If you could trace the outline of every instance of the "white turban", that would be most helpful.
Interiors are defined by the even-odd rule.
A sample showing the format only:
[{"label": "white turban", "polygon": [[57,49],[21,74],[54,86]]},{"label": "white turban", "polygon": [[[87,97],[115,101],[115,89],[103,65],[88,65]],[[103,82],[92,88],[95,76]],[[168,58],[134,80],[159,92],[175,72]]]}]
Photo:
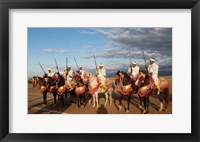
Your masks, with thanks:
[{"label": "white turban", "polygon": [[101,64],[98,65],[102,67],[104,66],[101,62]]},{"label": "white turban", "polygon": [[150,61],[155,61],[155,59],[154,58],[150,58]]},{"label": "white turban", "polygon": [[48,72],[49,71],[52,69],[48,68]]},{"label": "white turban", "polygon": [[132,62],[132,64],[138,64],[136,62]]}]

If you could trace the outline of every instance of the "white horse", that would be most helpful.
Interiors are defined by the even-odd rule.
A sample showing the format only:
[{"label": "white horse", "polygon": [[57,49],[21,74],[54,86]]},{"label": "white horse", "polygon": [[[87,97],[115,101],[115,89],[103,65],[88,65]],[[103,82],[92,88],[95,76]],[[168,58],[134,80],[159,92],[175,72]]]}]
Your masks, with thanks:
[{"label": "white horse", "polygon": [[[103,105],[106,105],[108,101],[108,98],[110,102],[110,106],[112,102],[112,96],[113,90],[112,85],[113,87],[113,83],[110,83],[107,87],[107,88],[102,87],[99,82],[96,76],[91,73],[92,72],[88,72],[84,74],[84,79],[82,80],[88,84],[89,94],[93,95],[92,96],[93,102],[93,108],[94,108],[96,104],[98,109],[99,106],[98,97],[99,92],[100,93],[104,93],[105,95],[105,104]],[[91,98],[89,101],[89,106],[91,103]]]}]

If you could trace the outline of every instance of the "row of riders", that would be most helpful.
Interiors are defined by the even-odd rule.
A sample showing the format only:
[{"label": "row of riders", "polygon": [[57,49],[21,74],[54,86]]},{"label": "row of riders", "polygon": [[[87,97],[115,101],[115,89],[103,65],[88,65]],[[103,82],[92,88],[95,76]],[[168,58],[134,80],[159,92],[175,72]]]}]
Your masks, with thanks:
[{"label": "row of riders", "polygon": [[[136,62],[133,62],[128,69],[128,73],[119,70],[116,74],[114,83],[110,79],[106,79],[106,70],[103,64],[99,64],[97,68],[96,75],[95,75],[90,72],[85,72],[82,66],[79,66],[78,71],[73,72],[70,66],[68,66],[61,72],[53,73],[49,67],[48,72],[42,77],[33,76],[32,80],[33,86],[38,86],[40,90],[43,95],[43,99],[45,104],[48,102],[46,97],[48,92],[52,93],[54,97],[54,105],[56,105],[56,96],[57,94],[63,105],[66,103],[64,101],[69,93],[71,97],[71,103],[76,103],[78,107],[85,106],[86,102],[86,93],[90,94],[89,101],[89,105],[93,100],[93,107],[97,106],[98,109],[99,105],[98,101],[99,99],[99,94],[101,93],[105,94],[105,106],[109,100],[110,106],[112,102],[112,94],[121,94],[118,96],[119,100],[119,104],[118,109],[121,110],[122,102],[124,96],[128,97],[127,102],[127,108],[125,108],[125,112],[129,112],[129,106],[131,99],[131,95],[137,93],[139,98],[140,102],[138,106],[144,113],[149,113],[149,96],[153,94],[157,94],[160,104],[158,111],[167,111],[168,98],[169,92],[168,87],[168,81],[164,78],[158,76],[159,66],[155,62],[155,58],[150,58],[148,67],[146,66],[146,70],[140,70],[140,69]],[[58,71],[58,66],[56,66],[56,67]]]}]

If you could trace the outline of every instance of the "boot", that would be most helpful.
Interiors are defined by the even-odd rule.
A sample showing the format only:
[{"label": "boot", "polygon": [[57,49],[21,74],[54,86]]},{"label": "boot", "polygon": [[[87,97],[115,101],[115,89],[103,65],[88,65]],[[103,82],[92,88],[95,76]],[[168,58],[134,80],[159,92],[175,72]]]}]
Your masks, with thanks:
[{"label": "boot", "polygon": [[102,85],[102,86],[106,91],[107,89],[106,85]]},{"label": "boot", "polygon": [[69,86],[69,91],[73,90],[71,83],[67,82]]},{"label": "boot", "polygon": [[160,85],[155,86],[157,87],[157,95],[159,95],[161,90],[160,89]]}]

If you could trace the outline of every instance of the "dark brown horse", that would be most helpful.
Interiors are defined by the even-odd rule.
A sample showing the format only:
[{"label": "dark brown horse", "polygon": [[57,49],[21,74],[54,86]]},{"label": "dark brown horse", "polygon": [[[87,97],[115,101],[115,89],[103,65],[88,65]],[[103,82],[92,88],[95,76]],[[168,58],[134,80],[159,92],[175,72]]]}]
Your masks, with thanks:
[{"label": "dark brown horse", "polygon": [[127,104],[127,108],[125,108],[126,112],[129,112],[129,106],[131,98],[131,95],[133,92],[134,91],[132,83],[130,76],[126,73],[122,71],[118,71],[116,74],[115,79],[115,83],[116,85],[120,84],[121,86],[120,92],[121,94],[119,101],[119,110],[121,110],[122,100],[124,96],[127,96],[128,97]]},{"label": "dark brown horse", "polygon": [[47,92],[49,92],[48,83],[48,79],[37,76],[33,76],[32,79],[32,83],[33,87],[39,86],[37,87],[39,88],[41,93],[42,93],[43,97],[43,104],[47,104],[46,95],[47,97]]},{"label": "dark brown horse", "polygon": [[[155,94],[157,94],[157,90],[158,91],[156,87],[152,81],[154,80],[148,75],[146,71],[142,70],[139,74],[137,79],[135,83],[135,85],[139,87],[138,94],[138,95],[140,99],[140,109],[144,103],[144,108],[143,112],[144,114],[149,113],[149,96]],[[169,90],[168,87],[168,81],[164,78],[160,77],[159,79],[161,90],[160,94],[156,96],[158,96],[160,102],[160,106],[158,111],[160,111],[160,112],[164,110],[164,111],[168,111],[167,107],[168,103]]]}]

